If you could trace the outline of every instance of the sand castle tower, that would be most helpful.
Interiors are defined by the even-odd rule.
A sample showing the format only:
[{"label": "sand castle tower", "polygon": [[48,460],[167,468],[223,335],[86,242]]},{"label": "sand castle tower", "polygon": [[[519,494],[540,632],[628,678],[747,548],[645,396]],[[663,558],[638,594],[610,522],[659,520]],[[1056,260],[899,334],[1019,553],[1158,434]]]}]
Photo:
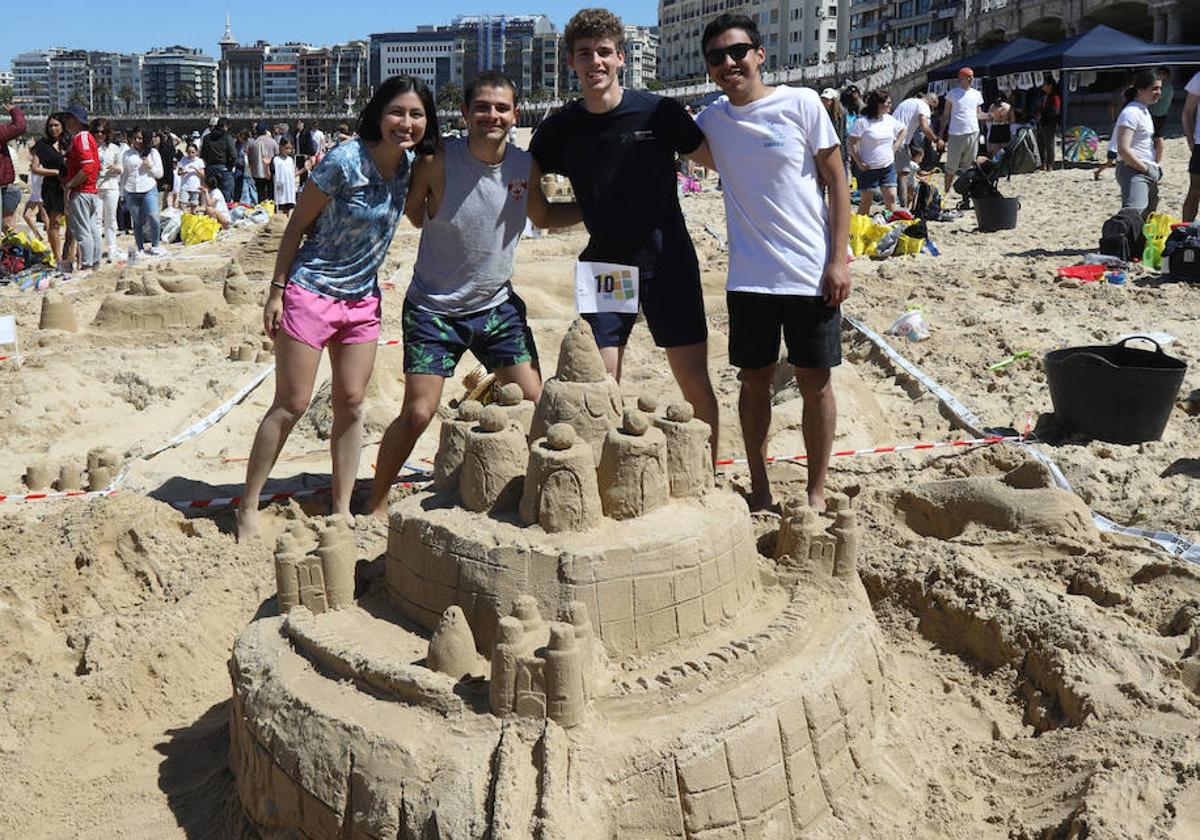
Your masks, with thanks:
[{"label": "sand castle tower", "polygon": [[837,794],[869,758],[882,681],[868,602],[855,573],[859,532],[848,499],[837,498],[827,515],[789,503],[779,539],[779,574],[762,575],[749,511],[740,496],[713,486],[708,428],[682,403],[660,407],[648,397],[626,410],[619,386],[606,374],[589,327],[577,320],[564,337],[558,368],[531,416],[512,390],[487,408],[467,401],[442,425],[433,486],[392,504],[383,573],[356,598],[354,534],[339,517],[289,527],[275,545],[279,616],[259,618],[237,639],[232,660],[231,762],[249,819],[269,834],[321,837],[612,837],[798,836],[832,814]]}]

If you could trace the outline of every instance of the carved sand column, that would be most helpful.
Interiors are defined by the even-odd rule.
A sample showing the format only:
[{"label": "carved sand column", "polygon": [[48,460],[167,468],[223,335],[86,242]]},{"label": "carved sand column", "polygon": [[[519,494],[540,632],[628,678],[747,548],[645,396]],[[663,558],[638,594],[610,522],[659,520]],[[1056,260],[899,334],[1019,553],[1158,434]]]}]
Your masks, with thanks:
[{"label": "carved sand column", "polygon": [[478,401],[468,400],[460,404],[455,418],[446,420],[441,425],[438,449],[434,460],[433,485],[438,492],[452,492],[458,489],[462,461],[468,431],[476,425],[481,416],[483,407]]},{"label": "carved sand column", "polygon": [[334,516],[320,536],[317,554],[320,559],[326,594],[327,605],[331,609],[339,609],[353,605],[355,564],[355,546],[352,533],[344,519]]},{"label": "carved sand column", "polygon": [[625,412],[621,428],[611,430],[605,439],[598,475],[603,512],[606,516],[616,519],[626,519],[641,516],[666,503],[669,497],[666,445],[665,435],[658,429],[650,427],[649,419],[643,412],[631,409]]},{"label": "carved sand column", "polygon": [[496,643],[491,658],[491,669],[489,687],[489,706],[492,713],[498,716],[508,715],[514,711],[515,703],[517,662],[524,633],[522,622],[517,617],[506,616],[500,619]]},{"label": "carved sand column", "polygon": [[521,521],[527,524],[540,524],[546,532],[583,531],[600,523],[602,511],[591,445],[577,437],[574,428],[564,422],[550,427],[545,438],[534,443],[529,453],[529,460],[519,510]]},{"label": "carved sand column", "polygon": [[574,634],[574,628],[569,624],[555,622],[550,625],[550,640],[545,655],[544,675],[547,717],[564,727],[571,727],[579,724],[583,718],[585,706],[584,673],[579,650]]},{"label": "carved sand column", "polygon": [[687,402],[669,405],[665,417],[655,417],[654,425],[663,432],[666,438],[668,475],[671,495],[677,498],[697,496],[714,485],[714,477],[710,446],[711,427],[703,421],[694,418],[694,408]]},{"label": "carved sand column", "polygon": [[503,413],[496,406],[488,406],[483,412],[478,426],[468,431],[459,483],[459,490],[463,508],[477,512],[500,510],[513,506],[519,501],[528,455],[528,449],[525,436],[518,426],[509,424]]}]

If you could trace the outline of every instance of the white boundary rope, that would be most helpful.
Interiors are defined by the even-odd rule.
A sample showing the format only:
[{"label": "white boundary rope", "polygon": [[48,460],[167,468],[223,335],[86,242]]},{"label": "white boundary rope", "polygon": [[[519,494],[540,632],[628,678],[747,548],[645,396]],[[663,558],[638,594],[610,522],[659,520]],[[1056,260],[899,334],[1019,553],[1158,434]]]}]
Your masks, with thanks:
[{"label": "white boundary rope", "polygon": [[196,423],[179,433],[164,444],[142,456],[142,460],[148,460],[165,451],[175,447],[188,440],[196,437],[214,425],[239,403],[267,377],[275,371],[275,364],[271,363],[258,372],[254,377],[241,388],[237,392],[208,415]]}]

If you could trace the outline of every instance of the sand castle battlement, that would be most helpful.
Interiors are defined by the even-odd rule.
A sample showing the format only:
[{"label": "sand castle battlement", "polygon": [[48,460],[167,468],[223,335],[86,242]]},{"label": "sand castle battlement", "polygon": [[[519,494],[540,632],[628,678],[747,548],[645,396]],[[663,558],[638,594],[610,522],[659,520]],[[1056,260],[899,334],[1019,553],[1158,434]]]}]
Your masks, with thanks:
[{"label": "sand castle battlement", "polygon": [[237,639],[231,663],[234,693],[231,759],[245,811],[265,837],[703,837],[725,829],[795,837],[828,816],[870,758],[882,679],[870,610],[857,575],[858,528],[847,497],[835,497],[824,516],[799,503],[786,503],[773,573],[763,574],[751,518],[743,498],[713,485],[708,427],[683,402],[664,406],[645,396],[627,410],[619,386],[606,373],[588,325],[577,320],[563,339],[557,370],[535,407],[509,385],[490,406],[465,400],[442,426],[431,486],[391,505],[382,577],[355,601],[355,541],[348,523],[337,517],[292,523],[275,545],[279,617],[259,618]]}]

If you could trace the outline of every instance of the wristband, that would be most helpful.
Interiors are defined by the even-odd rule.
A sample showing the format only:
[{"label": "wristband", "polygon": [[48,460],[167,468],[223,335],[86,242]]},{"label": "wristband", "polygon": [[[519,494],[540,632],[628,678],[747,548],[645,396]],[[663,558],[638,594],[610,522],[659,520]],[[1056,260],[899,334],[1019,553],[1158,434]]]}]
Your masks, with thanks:
[{"label": "wristband", "polygon": [[286,289],[287,283],[285,282],[271,281],[270,285],[275,288]]}]

